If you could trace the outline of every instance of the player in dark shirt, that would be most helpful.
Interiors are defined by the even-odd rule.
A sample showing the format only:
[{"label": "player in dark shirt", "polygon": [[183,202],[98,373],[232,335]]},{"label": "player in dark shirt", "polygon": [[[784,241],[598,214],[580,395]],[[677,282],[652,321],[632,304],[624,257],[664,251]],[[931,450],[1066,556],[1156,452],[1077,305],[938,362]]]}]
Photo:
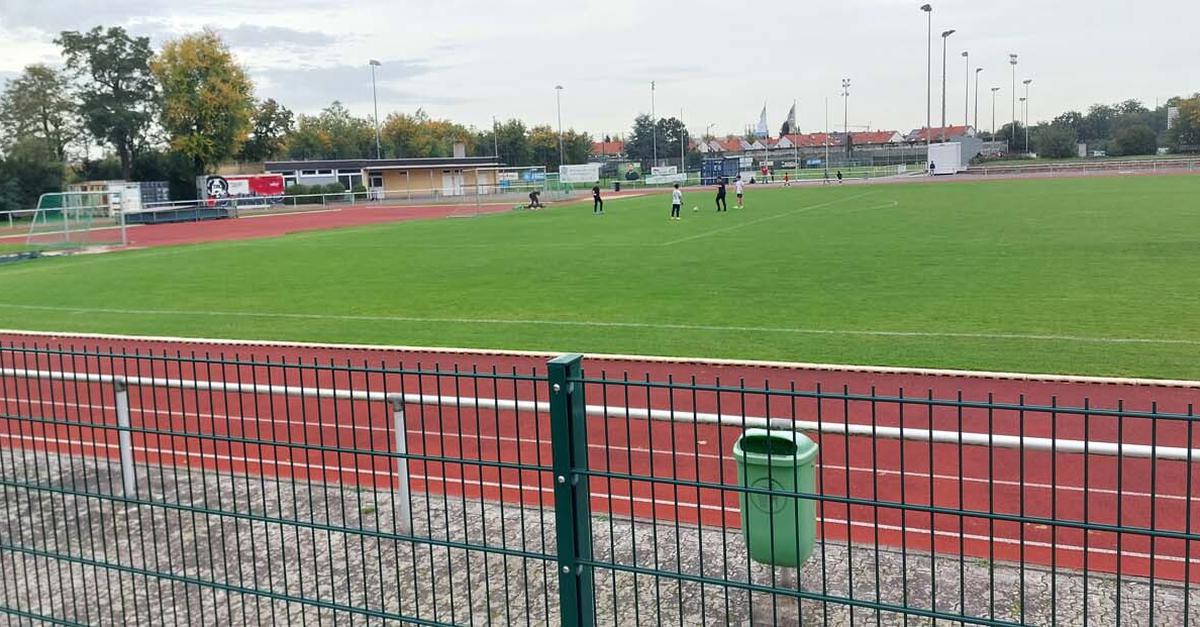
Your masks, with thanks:
[{"label": "player in dark shirt", "polygon": [[544,207],[540,200],[540,192],[537,190],[535,190],[530,192],[529,196],[530,202],[527,208],[532,209],[540,208]]},{"label": "player in dark shirt", "polygon": [[724,177],[718,177],[717,184],[716,206],[718,212],[727,211],[726,194],[726,181]]},{"label": "player in dark shirt", "polygon": [[593,208],[593,213],[598,215],[604,213],[603,208],[603,201],[601,197],[600,187],[597,183],[592,189],[594,205]]}]

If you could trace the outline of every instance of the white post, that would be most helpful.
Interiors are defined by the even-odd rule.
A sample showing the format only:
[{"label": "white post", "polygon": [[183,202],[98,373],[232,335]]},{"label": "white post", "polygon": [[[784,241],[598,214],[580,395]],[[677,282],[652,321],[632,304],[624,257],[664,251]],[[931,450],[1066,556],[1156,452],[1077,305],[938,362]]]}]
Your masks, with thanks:
[{"label": "white post", "polygon": [[116,379],[114,383],[116,403],[119,444],[119,455],[124,495],[128,498],[136,497],[136,480],[133,459],[132,437],[127,384],[124,379]]},{"label": "white post", "polygon": [[396,468],[398,488],[396,492],[397,510],[400,519],[398,532],[407,533],[412,533],[412,522],[410,484],[407,457],[407,438],[406,421],[404,411],[404,400],[402,395],[394,395],[389,398],[393,413],[393,424],[395,436],[395,451],[397,455]]}]

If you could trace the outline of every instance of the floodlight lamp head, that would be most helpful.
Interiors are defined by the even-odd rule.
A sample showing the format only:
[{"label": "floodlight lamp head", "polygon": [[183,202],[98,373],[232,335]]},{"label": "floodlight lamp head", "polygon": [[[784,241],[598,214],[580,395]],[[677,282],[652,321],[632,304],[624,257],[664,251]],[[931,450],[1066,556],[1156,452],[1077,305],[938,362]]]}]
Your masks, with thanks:
[{"label": "floodlight lamp head", "polygon": [[375,66],[377,67],[382,65],[379,61],[374,59],[370,59],[369,61],[369,65],[371,66]]},{"label": "floodlight lamp head", "polygon": [[969,52],[967,51],[963,51],[961,54],[961,56],[965,58],[969,57]]},{"label": "floodlight lamp head", "polygon": [[956,30],[954,29],[951,29],[944,31],[940,34],[943,38],[947,38],[956,32]]},{"label": "floodlight lamp head", "polygon": [[1015,65],[1017,64],[1018,55],[1016,54],[1010,54],[1010,64]]},{"label": "floodlight lamp head", "polygon": [[925,4],[920,7],[920,11],[921,10],[928,13],[932,11],[932,6],[929,4]]}]

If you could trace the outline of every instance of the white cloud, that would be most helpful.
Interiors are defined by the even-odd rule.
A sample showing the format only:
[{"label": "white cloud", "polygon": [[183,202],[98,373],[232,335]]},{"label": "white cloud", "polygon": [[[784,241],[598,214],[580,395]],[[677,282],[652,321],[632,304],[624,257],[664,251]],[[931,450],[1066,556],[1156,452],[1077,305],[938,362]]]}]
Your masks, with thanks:
[{"label": "white cloud", "polygon": [[[745,6],[709,0],[678,3],[605,0],[483,2],[479,0],[445,0],[417,5],[377,0],[338,3],[292,0],[284,11],[277,5],[228,0],[44,0],[0,0],[0,29],[21,29],[19,38],[0,43],[0,72],[58,55],[50,43],[56,31],[101,23],[140,25],[160,37],[212,25],[225,36],[239,57],[262,82],[260,90],[301,111],[314,111],[337,98],[364,115],[371,110],[369,58],[392,59],[379,72],[381,110],[411,110],[423,105],[431,114],[485,127],[493,115],[547,124],[555,119],[555,84],[563,83],[563,123],[600,134],[627,131],[635,114],[650,111],[649,80],[657,80],[657,109],[661,115],[682,115],[694,130],[712,123],[724,131],[737,132],[756,119],[764,100],[774,128],[797,99],[799,124],[806,129],[824,128],[827,97],[834,127],[841,125],[840,79],[851,77],[850,123],[908,131],[925,119],[926,21],[915,0],[847,0],[819,5],[787,0],[765,0]],[[1005,2],[935,0],[934,29],[957,28],[949,42],[948,121],[962,123],[965,90],[962,50],[970,50],[972,66],[982,66],[980,119],[990,127],[990,86],[1001,86],[998,119],[1005,120],[1011,80],[1008,52],[1021,54],[1017,78],[1033,77],[1031,118],[1048,118],[1065,109],[1137,97],[1152,106],[1155,99],[1198,90],[1194,24],[1200,22],[1200,7],[1192,0],[1156,0],[1132,8],[1126,0],[1009,0]],[[940,117],[940,41],[934,41],[934,122]]]}]

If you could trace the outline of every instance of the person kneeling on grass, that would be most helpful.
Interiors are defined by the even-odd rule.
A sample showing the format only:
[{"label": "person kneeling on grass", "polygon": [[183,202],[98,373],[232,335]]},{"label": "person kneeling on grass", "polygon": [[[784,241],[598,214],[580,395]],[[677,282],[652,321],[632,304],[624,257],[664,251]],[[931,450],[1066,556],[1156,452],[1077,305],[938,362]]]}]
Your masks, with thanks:
[{"label": "person kneeling on grass", "polygon": [[543,208],[544,206],[540,201],[540,193],[537,189],[533,191],[531,191],[529,195],[530,203],[527,208],[532,209]]},{"label": "person kneeling on grass", "polygon": [[682,193],[679,184],[675,182],[672,194],[672,199],[671,220],[681,220],[680,213],[682,202]]}]

